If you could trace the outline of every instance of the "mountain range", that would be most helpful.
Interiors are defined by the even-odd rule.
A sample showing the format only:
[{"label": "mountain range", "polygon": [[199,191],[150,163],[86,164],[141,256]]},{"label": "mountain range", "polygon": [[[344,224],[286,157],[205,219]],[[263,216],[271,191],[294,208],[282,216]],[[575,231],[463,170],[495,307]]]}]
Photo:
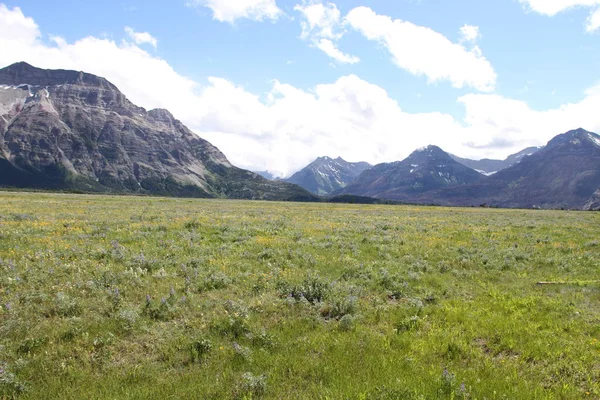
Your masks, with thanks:
[{"label": "mountain range", "polygon": [[483,175],[468,167],[452,159],[449,154],[436,146],[430,146],[414,151],[408,158],[399,162],[379,164],[361,174],[350,184],[335,194],[349,194],[403,201],[408,201],[415,197],[432,190],[455,185],[465,185],[483,180]]},{"label": "mountain range", "polygon": [[481,205],[524,208],[568,208],[593,210],[600,208],[600,136],[580,128],[557,136],[542,148],[528,148],[503,160],[469,160],[450,155],[434,145],[419,149],[402,161],[371,166],[367,163],[350,163],[340,158],[321,157],[286,180],[271,180],[232,165],[220,150],[191,131],[164,109],[146,110],[133,104],[112,84],[104,78],[78,71],[40,69],[22,62],[0,69],[0,186],[5,187],[94,192],[144,194],[193,197],[376,203],[399,202],[461,206]]},{"label": "mountain range", "polygon": [[544,147],[529,147],[519,152],[511,155],[504,160],[486,159],[474,160],[463,158],[450,154],[450,155],[454,160],[487,176],[492,175],[500,171],[519,163],[523,158],[523,157],[532,155]]},{"label": "mountain range", "polygon": [[318,195],[328,195],[336,191],[345,187],[357,177],[365,170],[371,167],[370,163],[362,162],[355,162],[357,163],[348,162],[339,157],[335,159],[325,156],[317,159],[304,168],[285,180],[286,182],[296,184]]},{"label": "mountain range", "polygon": [[600,136],[580,128],[557,136],[550,141],[544,148],[529,156],[524,157],[520,162],[477,183],[461,187],[448,188],[440,191],[429,193],[427,197],[439,204],[460,205],[484,203],[501,207],[528,208],[532,207],[581,209],[594,204],[594,195],[597,203],[597,191],[600,187]]},{"label": "mountain range", "polygon": [[449,154],[433,145],[417,151],[401,162],[377,165],[361,174],[355,181],[338,193],[365,196],[413,203],[464,206],[484,205],[517,208],[550,208],[597,209],[600,201],[600,136],[582,129],[577,129],[555,137],[546,146],[531,154],[523,156],[517,163],[490,176],[485,176],[455,161]]},{"label": "mountain range", "polygon": [[0,185],[5,186],[93,192],[113,192],[198,197],[217,197],[278,200],[317,200],[316,196],[297,186],[283,182],[270,181],[254,173],[233,166],[221,151],[192,132],[166,110],[158,109],[148,111],[131,103],[115,86],[103,78],[82,72],[62,70],[43,70],[22,62],[0,69]]}]

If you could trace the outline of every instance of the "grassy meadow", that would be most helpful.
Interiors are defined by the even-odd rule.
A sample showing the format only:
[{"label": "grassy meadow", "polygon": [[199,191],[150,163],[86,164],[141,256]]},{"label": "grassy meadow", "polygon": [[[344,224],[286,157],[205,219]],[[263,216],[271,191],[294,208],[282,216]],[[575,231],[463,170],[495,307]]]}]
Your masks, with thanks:
[{"label": "grassy meadow", "polygon": [[[0,196],[0,398],[37,399],[499,399],[600,399],[600,213],[288,203],[97,196],[2,192]],[[538,281],[565,282],[558,285],[537,286]]]}]

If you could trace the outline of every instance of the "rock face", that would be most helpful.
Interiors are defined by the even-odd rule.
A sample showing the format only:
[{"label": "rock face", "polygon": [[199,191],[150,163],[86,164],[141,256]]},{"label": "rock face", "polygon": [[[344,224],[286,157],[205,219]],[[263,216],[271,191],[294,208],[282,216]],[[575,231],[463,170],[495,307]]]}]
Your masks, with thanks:
[{"label": "rock face", "polygon": [[529,147],[519,152],[511,155],[504,160],[485,159],[477,160],[472,160],[463,158],[450,154],[450,155],[454,160],[487,176],[492,175],[500,171],[510,167],[520,162],[525,157],[534,154],[544,147]]},{"label": "rock face", "polygon": [[76,71],[38,69],[25,63],[18,63],[0,70],[0,185],[4,186],[109,192],[121,192],[200,197],[221,197],[284,200],[294,199],[301,200],[314,199],[311,194],[296,186],[279,182],[271,182],[251,172],[234,167],[218,149],[192,132],[166,110],[159,109],[148,111],[131,103],[113,84],[100,77]]},{"label": "rock face", "polygon": [[472,205],[485,204],[503,207],[528,208],[532,207],[582,209],[592,202],[594,194],[600,186],[600,136],[582,129],[577,129],[555,137],[544,148],[532,155],[524,158],[521,162],[495,174],[478,183],[461,187],[438,191],[427,195],[428,200],[433,199],[440,204],[463,205]]},{"label": "rock face", "polygon": [[600,211],[600,189],[598,189],[586,203],[583,208],[586,211]]},{"label": "rock face", "polygon": [[436,146],[429,146],[414,152],[407,158],[400,162],[380,164],[364,172],[349,185],[338,193],[341,194],[348,194],[400,201],[411,201],[416,198],[420,198],[422,194],[433,190],[451,186],[470,184],[481,180],[485,177],[474,170],[463,165],[452,159],[449,154]]},{"label": "rock face", "polygon": [[355,162],[357,163],[348,162],[340,158],[333,159],[329,157],[320,157],[303,169],[284,181],[291,183],[296,184],[318,195],[328,195],[335,191],[345,187],[364,171],[372,166],[368,163],[364,162]]}]

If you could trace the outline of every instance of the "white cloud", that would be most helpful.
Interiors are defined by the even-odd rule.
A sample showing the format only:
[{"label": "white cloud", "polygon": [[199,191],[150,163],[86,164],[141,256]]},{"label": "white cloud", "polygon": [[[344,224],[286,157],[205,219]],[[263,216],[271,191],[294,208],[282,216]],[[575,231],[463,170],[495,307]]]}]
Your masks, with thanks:
[{"label": "white cloud", "polygon": [[25,43],[31,43],[35,41],[40,34],[38,26],[33,19],[25,16],[19,7],[16,7],[11,10],[5,5],[0,3],[0,38],[7,40],[19,40]]},{"label": "white cloud", "polygon": [[305,20],[301,21],[302,31],[302,38],[307,38],[312,35],[319,37],[331,39],[339,39],[344,34],[340,26],[341,14],[337,6],[333,3],[324,4],[319,2],[308,2],[305,0],[302,5],[298,4],[293,8],[302,14]]},{"label": "white cloud", "polygon": [[519,1],[533,11],[548,16],[553,16],[559,13],[575,8],[592,8],[595,9],[591,12],[586,21],[586,31],[590,33],[600,29],[600,0],[521,0]]},{"label": "white cloud", "polygon": [[125,27],[124,29],[127,34],[133,42],[139,45],[144,44],[149,44],[156,48],[158,43],[157,39],[147,32],[136,32],[133,28],[129,27]]},{"label": "white cloud", "polygon": [[107,78],[118,86],[134,103],[147,108],[165,107],[188,126],[223,150],[233,163],[245,168],[271,171],[279,175],[289,175],[320,155],[341,156],[351,161],[363,160],[375,163],[402,159],[414,149],[429,144],[435,144],[458,155],[473,157],[503,157],[527,146],[543,144],[555,135],[580,126],[593,131],[600,131],[600,120],[596,117],[600,102],[600,86],[588,89],[582,101],[543,111],[532,110],[526,103],[489,94],[470,94],[457,100],[465,107],[466,119],[458,120],[449,115],[435,112],[414,114],[406,112],[385,90],[354,75],[340,77],[334,82],[318,85],[308,91],[275,80],[267,93],[254,94],[223,78],[212,77],[201,85],[177,73],[166,61],[151,55],[133,43],[117,43],[109,39],[86,37],[71,43],[59,37],[52,38],[52,44],[45,43],[38,27],[33,20],[24,16],[20,9],[0,7],[0,67],[22,60],[43,68],[63,68],[87,71]]},{"label": "white cloud", "polygon": [[304,0],[304,2],[295,6],[294,9],[302,14],[304,19],[301,23],[302,31],[301,38],[310,40],[312,46],[318,48],[324,52],[330,57],[343,64],[354,64],[360,62],[360,58],[348,54],[341,51],[334,42],[342,38],[345,32],[342,26],[341,15],[340,11],[334,3],[323,3],[313,0],[308,1]]},{"label": "white cloud", "polygon": [[429,28],[416,25],[410,22],[400,20],[396,20],[384,15],[379,15],[367,7],[357,7],[350,11],[346,18],[348,24],[363,34],[367,39],[376,41],[383,45],[390,53],[397,66],[413,74],[426,76],[430,82],[449,81],[455,87],[460,88],[469,86],[481,91],[492,91],[495,86],[497,76],[490,62],[481,55],[481,50],[477,47],[472,50],[468,50],[460,44],[453,43],[443,35]]},{"label": "white cloud", "polygon": [[586,31],[591,33],[597,31],[600,27],[600,8],[598,8],[598,9],[591,13],[588,18],[586,22]]},{"label": "white cloud", "polygon": [[600,105],[600,86],[586,91],[585,96],[580,102],[564,104],[557,108],[541,111],[533,110],[524,102],[495,95],[483,94],[469,94],[458,99],[465,106],[466,114],[464,122],[468,129],[478,132],[479,139],[472,143],[472,147],[486,148],[491,144],[510,143],[512,149],[543,144],[557,134],[581,127],[596,132],[600,132],[600,121],[597,117],[596,111]]},{"label": "white cloud", "polygon": [[275,0],[190,0],[187,5],[205,7],[211,9],[213,13],[213,19],[223,22],[233,23],[237,20],[243,18],[258,21],[262,21],[266,19],[275,20],[279,18],[283,12],[278,7]]},{"label": "white cloud", "polygon": [[480,37],[479,26],[465,25],[460,28],[460,32],[462,40],[463,41],[470,42],[474,42]]},{"label": "white cloud", "polygon": [[600,0],[518,0],[523,4],[533,11],[549,16],[553,16],[561,12],[577,7],[592,7],[600,5]]},{"label": "white cloud", "polygon": [[360,62],[360,58],[344,53],[338,49],[332,41],[328,39],[322,38],[314,45],[320,49],[324,52],[330,57],[341,63],[346,64],[354,64]]}]

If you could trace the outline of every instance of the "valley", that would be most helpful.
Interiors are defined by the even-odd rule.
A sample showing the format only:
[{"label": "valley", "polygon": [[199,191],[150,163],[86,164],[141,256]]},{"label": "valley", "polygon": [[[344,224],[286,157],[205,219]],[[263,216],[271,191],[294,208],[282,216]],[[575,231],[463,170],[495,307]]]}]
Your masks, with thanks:
[{"label": "valley", "polygon": [[[3,363],[0,397],[25,399],[48,398],[254,398],[277,399],[335,398],[404,399],[442,398],[579,399],[600,397],[598,351],[600,289],[597,283],[600,253],[597,231],[600,214],[580,212],[273,202],[0,192],[0,359]],[[564,284],[539,286],[541,280]]]}]

